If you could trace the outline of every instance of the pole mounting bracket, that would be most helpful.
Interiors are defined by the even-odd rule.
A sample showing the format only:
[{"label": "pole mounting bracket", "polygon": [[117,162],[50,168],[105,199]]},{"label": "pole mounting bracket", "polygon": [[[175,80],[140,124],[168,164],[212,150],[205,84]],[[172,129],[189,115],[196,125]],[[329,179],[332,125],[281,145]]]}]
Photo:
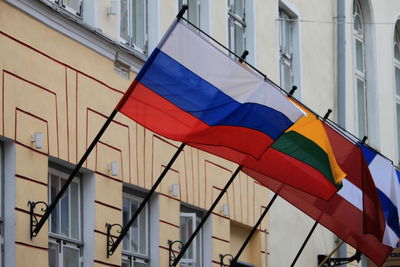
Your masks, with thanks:
[{"label": "pole mounting bracket", "polygon": [[44,213],[46,212],[48,208],[48,204],[46,202],[42,201],[38,201],[36,202],[32,201],[28,201],[29,212],[30,216],[30,239],[37,236],[38,232],[37,230],[37,226],[39,222],[38,216],[42,216],[40,215],[35,213],[35,209],[37,205],[42,205],[40,211]]}]

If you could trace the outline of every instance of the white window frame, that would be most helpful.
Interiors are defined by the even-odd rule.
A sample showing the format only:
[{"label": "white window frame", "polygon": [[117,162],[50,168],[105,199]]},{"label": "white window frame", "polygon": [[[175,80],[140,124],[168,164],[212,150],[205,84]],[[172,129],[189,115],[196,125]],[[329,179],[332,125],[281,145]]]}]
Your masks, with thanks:
[{"label": "white window frame", "polygon": [[[190,264],[197,264],[193,266],[204,266],[203,265],[203,251],[202,247],[203,241],[203,233],[202,229],[201,229],[193,240],[191,244],[191,245],[193,249],[193,258],[185,258],[185,254],[181,259],[180,262],[182,267],[191,266],[193,265]],[[193,231],[195,230],[201,219],[196,212],[182,212],[181,210],[180,214],[180,218],[185,217],[192,218],[192,227]],[[200,263],[196,262],[198,256],[197,253],[197,246],[198,240],[199,238],[200,248],[199,246],[200,253],[199,257],[200,261]]]},{"label": "white window frame", "polygon": [[[70,235],[66,236],[61,233],[61,212],[59,212],[58,217],[59,225],[60,229],[59,233],[51,232],[51,215],[49,218],[49,243],[55,244],[59,246],[58,265],[60,267],[64,266],[63,265],[64,248],[66,247],[74,249],[79,250],[79,262],[81,266],[83,263],[83,250],[82,233],[83,235],[82,226],[82,190],[81,179],[75,176],[72,182],[78,185],[78,205],[79,209],[78,214],[78,239],[74,238]],[[67,180],[69,176],[68,174],[64,172],[54,168],[49,167],[48,174],[48,198],[50,204],[51,198],[51,175],[58,176],[58,182],[61,178]],[[69,233],[71,233],[71,197],[69,197],[69,228]],[[56,208],[59,206],[61,202],[58,202]],[[69,193],[69,187],[67,192],[65,193]]]},{"label": "white window frame", "polygon": [[49,237],[49,244],[54,244],[58,246],[58,267],[62,267],[63,265],[64,253],[64,249],[67,248],[75,250],[79,253],[79,266],[83,266],[83,260],[82,249],[82,245],[73,242],[69,242],[65,240],[61,240],[57,238]]},{"label": "white window frame", "polygon": [[127,255],[123,254],[122,257],[122,261],[126,261],[124,262],[127,263],[129,267],[133,267],[137,266],[135,264],[137,263],[144,264],[146,267],[149,266],[149,262],[148,260],[136,257],[137,256]]},{"label": "white window frame", "polygon": [[[197,13],[196,16],[197,17],[196,21],[191,21],[190,18],[189,14],[191,9],[190,10],[190,6],[186,12],[185,11],[184,18],[186,19],[196,26],[196,27],[201,28],[201,1],[199,0],[192,0],[196,2],[195,12]],[[189,1],[191,0],[178,0],[178,9],[180,10],[182,7],[182,5],[188,5],[189,7]]]},{"label": "white window frame", "polygon": [[66,5],[65,5],[63,0],[45,0],[52,3],[58,6],[70,13],[76,16],[81,18],[82,16],[83,4],[83,0],[78,0],[80,3],[80,10],[76,10],[73,8]]},{"label": "white window frame", "polygon": [[[279,11],[279,19],[280,23],[279,32],[280,36],[279,37],[280,47],[279,45],[280,53],[280,83],[281,87],[287,91],[291,90],[294,82],[293,71],[293,44],[294,46],[293,39],[293,24],[291,16],[285,10],[281,9]],[[290,83],[291,84],[287,85],[285,79],[285,73],[284,66],[288,67],[290,74]],[[285,37],[289,35],[290,41],[290,47],[288,50],[285,45]],[[286,36],[286,29],[285,24],[289,24],[289,32]]]},{"label": "white window frame", "polygon": [[143,0],[145,4],[144,11],[144,19],[145,23],[143,31],[144,37],[144,47],[143,49],[137,46],[133,41],[133,22],[132,7],[133,1],[138,1],[136,0],[125,0],[127,1],[128,15],[128,36],[129,40],[125,40],[121,35],[121,13],[122,15],[121,8],[121,2],[119,1],[120,5],[119,10],[119,41],[125,45],[144,55],[147,55],[149,48],[148,50],[149,45],[148,30],[148,17],[149,5],[148,0]]},{"label": "white window frame", "polygon": [[[368,135],[368,123],[367,116],[368,118],[367,93],[367,76],[365,56],[365,33],[364,20],[361,7],[359,0],[354,0],[353,11],[353,29],[352,27],[353,35],[353,58],[354,62],[353,66],[354,70],[354,80],[355,104],[356,130],[358,137],[362,138]],[[358,70],[357,65],[357,42],[360,42],[362,46],[362,57],[363,71]],[[360,109],[358,87],[358,81],[363,82],[363,99],[362,99],[364,107],[363,114],[361,114]],[[359,16],[361,20],[362,34],[358,33],[355,29],[355,20],[356,16]],[[361,121],[363,119],[364,129],[361,129],[362,126]]]},{"label": "white window frame", "polygon": [[[228,37],[229,49],[239,56],[241,56],[241,52],[236,50],[235,39],[236,30],[235,26],[237,26],[242,29],[243,49],[244,52],[247,48],[246,35],[246,30],[247,26],[246,21],[246,4],[245,0],[228,0]],[[234,6],[235,1],[242,1],[243,3],[243,17],[238,14],[235,13]]]},{"label": "white window frame", "polygon": [[[141,254],[140,252],[135,252],[132,250],[128,250],[124,248],[123,243],[122,246],[122,259],[128,260],[132,263],[132,267],[134,262],[147,263],[145,264],[149,265],[150,258],[149,237],[149,212],[148,205],[146,205],[144,209],[141,212],[139,216],[136,220],[139,222],[139,217],[142,216],[142,213],[145,212],[145,218],[146,226],[145,224],[146,238],[145,246],[146,250],[145,254]],[[136,201],[140,206],[140,204],[143,200],[143,198],[141,198],[131,193],[128,193],[124,192],[123,194],[123,198],[126,198],[132,201]],[[130,244],[132,235],[131,231],[133,230],[133,225],[132,225],[129,231],[129,239],[128,243]],[[132,214],[129,214],[131,218]],[[130,218],[129,219],[128,217],[128,222],[130,219]]]}]

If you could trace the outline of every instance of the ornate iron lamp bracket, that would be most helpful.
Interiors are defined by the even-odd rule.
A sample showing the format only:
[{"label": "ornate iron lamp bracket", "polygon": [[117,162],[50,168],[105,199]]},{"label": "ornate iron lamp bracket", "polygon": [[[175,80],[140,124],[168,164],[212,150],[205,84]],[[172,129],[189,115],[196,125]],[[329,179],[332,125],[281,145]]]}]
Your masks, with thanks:
[{"label": "ornate iron lamp bracket", "polygon": [[175,253],[178,252],[173,249],[174,245],[179,244],[175,247],[180,251],[184,245],[184,243],[182,241],[178,240],[174,241],[170,240],[168,240],[169,259],[169,267],[170,267],[174,266],[172,265],[176,258],[179,253]]},{"label": "ornate iron lamp bracket", "polygon": [[[226,255],[221,254],[219,255],[220,261],[220,266],[222,267],[226,266],[230,266],[231,260],[234,258],[233,255],[229,254],[224,254]],[[231,258],[229,259],[229,263],[224,263],[226,257],[227,257]]]},{"label": "ornate iron lamp bracket", "polygon": [[[353,256],[346,258],[329,258],[323,266],[325,267],[329,267],[340,266],[344,264],[351,263],[349,262],[355,261],[360,262],[361,258],[361,252],[357,250],[355,254]],[[325,259],[326,255],[318,255],[318,264],[319,264]]]},{"label": "ornate iron lamp bracket", "polygon": [[123,228],[123,226],[119,224],[110,224],[106,223],[107,233],[107,258],[110,256],[112,256],[115,250],[115,247],[113,251],[113,249],[115,242],[115,241],[117,237],[114,237],[111,233],[112,228],[116,226],[116,227],[120,228],[115,231],[119,234],[120,234]]},{"label": "ornate iron lamp bracket", "polygon": [[37,236],[38,232],[35,231],[36,227],[39,222],[38,216],[41,216],[37,214],[35,214],[35,209],[37,205],[43,205],[43,207],[39,210],[44,213],[46,212],[48,208],[48,204],[46,202],[42,201],[38,201],[36,202],[32,201],[28,201],[29,212],[30,216],[30,239]]}]

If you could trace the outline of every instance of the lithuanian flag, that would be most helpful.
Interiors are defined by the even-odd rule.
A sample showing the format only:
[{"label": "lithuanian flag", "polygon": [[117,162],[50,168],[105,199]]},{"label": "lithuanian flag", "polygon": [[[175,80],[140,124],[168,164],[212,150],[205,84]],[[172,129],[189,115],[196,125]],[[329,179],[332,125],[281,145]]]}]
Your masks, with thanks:
[{"label": "lithuanian flag", "polygon": [[243,171],[263,184],[268,185],[275,180],[312,195],[325,200],[329,200],[341,187],[341,181],[346,175],[339,166],[336,160],[324,126],[322,121],[318,119],[315,115],[304,109],[307,114],[299,120],[273,143],[271,147],[266,151],[259,160],[246,160],[243,165]]},{"label": "lithuanian flag", "polygon": [[285,132],[272,146],[272,148],[299,161],[300,161],[317,170],[339,190],[341,187],[341,181],[346,175],[337,163],[322,121],[318,119],[315,115],[304,109],[308,116],[304,116]]}]

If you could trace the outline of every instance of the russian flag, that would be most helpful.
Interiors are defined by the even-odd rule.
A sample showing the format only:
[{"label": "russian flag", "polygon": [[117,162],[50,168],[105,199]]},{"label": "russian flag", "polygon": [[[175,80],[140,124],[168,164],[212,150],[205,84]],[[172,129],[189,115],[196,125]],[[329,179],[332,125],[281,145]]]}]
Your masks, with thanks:
[{"label": "russian flag", "polygon": [[[209,152],[219,146],[220,151],[219,155],[229,159],[236,158],[236,162],[240,164],[246,156],[259,159],[269,146],[287,129],[304,114],[299,108],[289,101],[285,95],[262,76],[242,66],[201,36],[188,25],[183,22],[176,21],[171,27],[158,46],[153,52],[117,107],[119,111],[150,130],[167,138],[198,147],[203,147]],[[214,148],[207,150],[206,147]]]},{"label": "russian flag", "polygon": [[386,224],[383,237],[383,244],[395,248],[400,238],[400,223],[399,219],[400,197],[400,187],[399,180],[400,174],[398,170],[396,170],[390,161],[364,145],[360,145],[364,156],[366,160],[378,193],[383,214],[384,214]]}]

